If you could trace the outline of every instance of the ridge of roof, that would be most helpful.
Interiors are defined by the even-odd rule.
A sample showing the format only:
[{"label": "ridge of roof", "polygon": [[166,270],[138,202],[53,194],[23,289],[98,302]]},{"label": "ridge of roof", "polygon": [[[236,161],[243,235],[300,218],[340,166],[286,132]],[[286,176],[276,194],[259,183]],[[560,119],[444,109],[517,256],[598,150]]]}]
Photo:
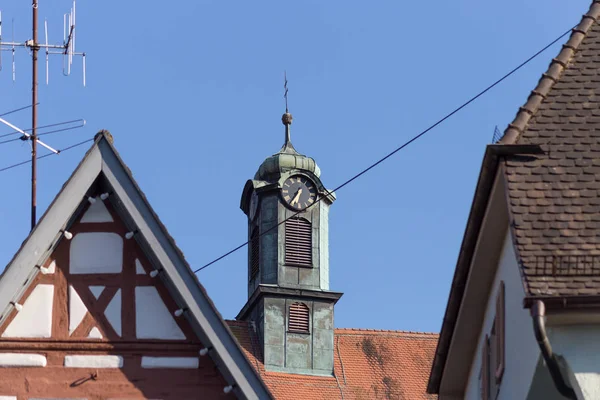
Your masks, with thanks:
[{"label": "ridge of roof", "polygon": [[357,334],[378,334],[383,333],[400,335],[411,336],[423,336],[429,338],[436,338],[440,335],[438,333],[430,332],[409,331],[405,330],[382,330],[378,329],[358,328],[335,328],[334,330],[336,334],[348,335]]},{"label": "ridge of roof", "polygon": [[587,13],[582,16],[582,20],[572,31],[570,38],[563,46],[561,51],[557,57],[552,59],[548,69],[541,77],[537,85],[531,92],[525,104],[520,108],[514,119],[508,126],[499,142],[502,144],[515,144],[520,135],[526,128],[532,117],[536,112],[554,85],[560,78],[563,72],[571,61],[577,50],[593,24],[597,21],[600,16],[600,0],[594,0]]},{"label": "ridge of roof", "polygon": [[[381,329],[359,328],[334,328],[335,333],[338,334],[348,335],[355,334],[372,334],[385,333],[402,335],[419,336],[435,337],[439,336],[439,333],[431,332],[427,332],[404,330],[387,330]],[[225,321],[229,326],[233,326],[246,327],[249,325],[247,321],[235,320],[231,320],[225,319]]]}]

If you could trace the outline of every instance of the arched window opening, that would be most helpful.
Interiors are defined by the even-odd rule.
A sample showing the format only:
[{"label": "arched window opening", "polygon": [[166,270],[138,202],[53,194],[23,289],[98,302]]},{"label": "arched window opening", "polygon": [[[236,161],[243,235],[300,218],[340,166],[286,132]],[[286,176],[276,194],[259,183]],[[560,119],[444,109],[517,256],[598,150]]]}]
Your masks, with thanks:
[{"label": "arched window opening", "polygon": [[306,218],[291,218],[285,222],[285,264],[288,265],[306,267],[312,267],[312,225]]}]

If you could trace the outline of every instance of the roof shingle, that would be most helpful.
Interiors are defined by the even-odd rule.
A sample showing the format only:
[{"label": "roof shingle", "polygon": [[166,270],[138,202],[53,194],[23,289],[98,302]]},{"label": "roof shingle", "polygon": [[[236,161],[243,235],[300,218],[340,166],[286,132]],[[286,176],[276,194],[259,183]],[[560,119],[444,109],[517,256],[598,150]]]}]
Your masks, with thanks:
[{"label": "roof shingle", "polygon": [[529,296],[571,296],[600,294],[600,183],[600,23],[600,1],[595,1],[558,56],[551,62],[550,67],[506,131],[501,144],[538,144],[544,151],[544,155],[533,157],[508,158],[505,163],[513,235],[521,265],[526,290]]}]

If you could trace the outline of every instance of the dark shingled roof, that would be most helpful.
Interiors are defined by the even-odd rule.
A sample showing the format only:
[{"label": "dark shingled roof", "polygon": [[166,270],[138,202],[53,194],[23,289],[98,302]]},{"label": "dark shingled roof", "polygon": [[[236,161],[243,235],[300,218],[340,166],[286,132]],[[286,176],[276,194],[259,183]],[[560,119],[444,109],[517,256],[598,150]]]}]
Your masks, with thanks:
[{"label": "dark shingled roof", "polygon": [[541,147],[545,154],[533,157],[507,158],[505,164],[512,229],[525,286],[528,296],[575,296],[600,294],[600,22],[600,1],[595,0],[582,20],[540,81],[505,132],[500,144],[535,144]]}]

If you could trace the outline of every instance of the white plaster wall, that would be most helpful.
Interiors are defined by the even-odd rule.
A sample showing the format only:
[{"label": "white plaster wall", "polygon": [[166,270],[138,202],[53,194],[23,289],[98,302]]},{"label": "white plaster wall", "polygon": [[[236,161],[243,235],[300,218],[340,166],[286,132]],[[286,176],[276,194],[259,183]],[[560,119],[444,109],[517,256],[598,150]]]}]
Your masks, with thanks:
[{"label": "white plaster wall", "polygon": [[140,261],[136,258],[135,260],[136,270],[136,274],[146,275],[146,272]]},{"label": "white plaster wall", "polygon": [[123,238],[116,233],[106,232],[88,232],[76,234],[72,241],[70,248],[70,273],[75,274],[106,273],[119,273],[122,271],[123,255]]},{"label": "white plaster wall", "polygon": [[199,361],[197,357],[155,357],[143,356],[141,362],[142,368],[167,368],[190,369],[196,369],[199,365]]},{"label": "white plaster wall", "polygon": [[82,223],[94,223],[113,222],[113,219],[102,200],[98,196],[95,203],[91,204],[81,220]]},{"label": "white plaster wall", "polygon": [[3,337],[40,338],[47,338],[51,337],[52,329],[52,314],[54,286],[46,284],[40,284],[35,287],[32,292],[23,305],[23,309],[20,310],[1,336]]},{"label": "white plaster wall", "polygon": [[554,352],[559,355],[563,356],[569,368],[574,374],[581,392],[583,396],[580,400],[600,399],[600,325],[596,324],[572,325],[552,327],[547,328],[548,336]]},{"label": "white plaster wall", "polygon": [[105,287],[106,286],[89,286],[89,288],[92,293],[95,297],[98,300],[103,291]]},{"label": "white plaster wall", "polygon": [[528,311],[523,308],[522,302],[525,295],[516,258],[511,239],[509,228],[503,247],[497,271],[488,301],[482,332],[479,335],[477,349],[472,363],[465,395],[466,400],[480,400],[480,385],[479,376],[481,365],[481,350],[485,335],[490,333],[493,324],[496,311],[496,299],[501,280],[505,282],[505,364],[505,368],[497,400],[507,400],[526,399],[536,368],[539,356],[539,348],[535,339],[532,326],[532,321]]},{"label": "white plaster wall", "polygon": [[144,339],[167,339],[184,340],[185,336],[162,300],[156,288],[151,286],[137,286],[135,290],[136,318],[136,332],[137,338]]},{"label": "white plaster wall", "polygon": [[112,298],[105,311],[105,315],[107,319],[118,335],[121,336],[121,289],[118,289],[113,298]]},{"label": "white plaster wall", "polygon": [[101,333],[97,327],[93,327],[88,336],[88,338],[95,339],[102,339],[103,337]]},{"label": "white plaster wall", "polygon": [[47,364],[47,360],[45,356],[39,354],[21,353],[0,353],[0,367],[45,367]]},{"label": "white plaster wall", "polygon": [[69,285],[69,334],[71,335],[76,329],[82,321],[88,311],[87,307],[84,304],[79,295],[72,285]]},{"label": "white plaster wall", "polygon": [[123,368],[123,357],[114,355],[66,355],[64,361],[64,366],[70,368]]}]

